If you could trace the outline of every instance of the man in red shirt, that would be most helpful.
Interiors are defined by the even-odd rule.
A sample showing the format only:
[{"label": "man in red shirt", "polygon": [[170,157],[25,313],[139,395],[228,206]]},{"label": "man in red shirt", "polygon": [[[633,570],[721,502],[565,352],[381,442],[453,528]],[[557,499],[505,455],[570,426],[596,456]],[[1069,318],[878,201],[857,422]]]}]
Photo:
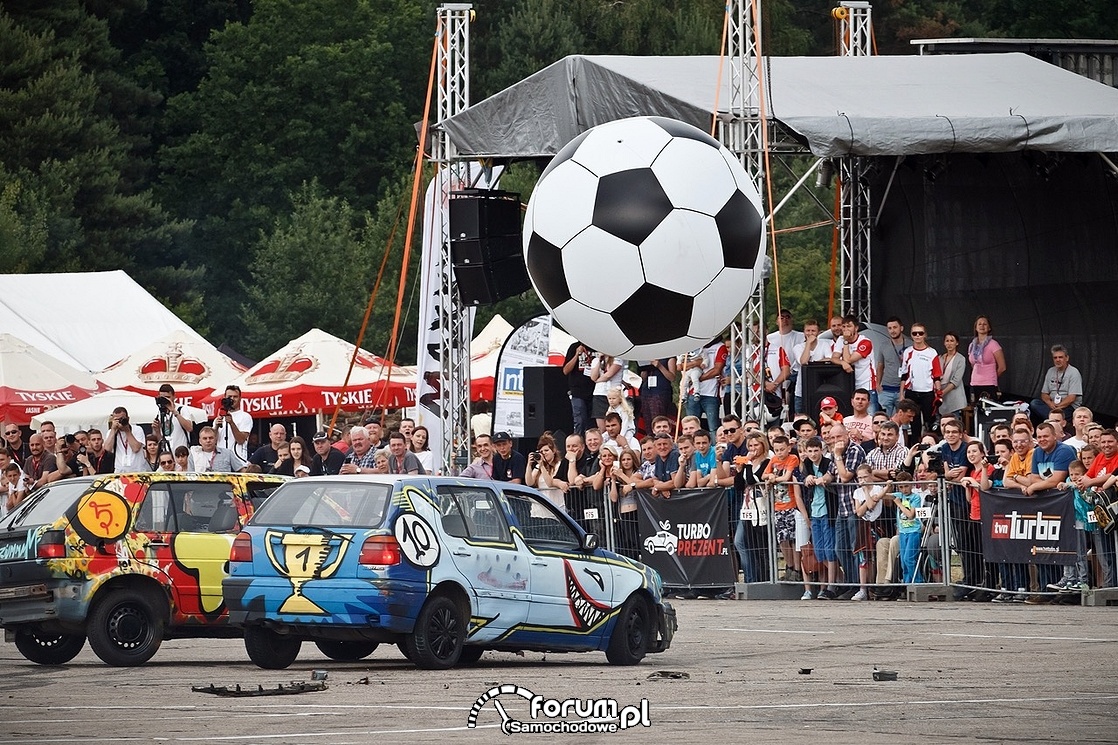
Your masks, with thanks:
[{"label": "man in red shirt", "polygon": [[1082,476],[1076,486],[1080,489],[1101,486],[1118,468],[1118,433],[1113,429],[1106,429],[1099,435],[1099,446],[1100,452],[1091,463],[1086,474]]}]

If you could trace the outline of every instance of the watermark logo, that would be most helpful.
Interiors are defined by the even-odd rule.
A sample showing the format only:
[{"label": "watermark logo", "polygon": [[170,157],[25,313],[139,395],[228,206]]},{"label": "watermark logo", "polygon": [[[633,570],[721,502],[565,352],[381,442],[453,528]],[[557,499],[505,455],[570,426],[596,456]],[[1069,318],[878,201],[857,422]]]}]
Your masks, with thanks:
[{"label": "watermark logo", "polygon": [[[584,734],[617,733],[637,727],[650,727],[649,701],[643,698],[638,704],[621,706],[616,699],[551,699],[538,695],[523,687],[511,684],[504,684],[489,689],[475,701],[468,716],[467,728],[476,728],[479,715],[491,701],[501,720],[501,731],[507,735],[518,734]],[[520,720],[511,716],[501,701],[501,697],[518,697],[528,702],[528,719]]]}]

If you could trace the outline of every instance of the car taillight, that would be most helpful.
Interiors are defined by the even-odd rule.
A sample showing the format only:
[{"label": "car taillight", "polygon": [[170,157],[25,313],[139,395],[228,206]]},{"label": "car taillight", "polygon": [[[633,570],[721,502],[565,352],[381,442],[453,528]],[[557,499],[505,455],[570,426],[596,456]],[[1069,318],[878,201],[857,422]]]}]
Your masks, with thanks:
[{"label": "car taillight", "polygon": [[391,535],[380,535],[367,538],[362,547],[359,558],[359,563],[363,565],[371,565],[386,566],[399,564],[401,559],[401,551],[400,546],[395,537]]},{"label": "car taillight", "polygon": [[252,562],[252,547],[251,536],[246,532],[240,532],[236,537],[231,547],[230,558],[230,562]]},{"label": "car taillight", "polygon": [[44,559],[50,559],[63,558],[66,552],[65,539],[65,535],[64,531],[58,530],[51,530],[43,533],[39,541],[37,549],[37,558]]}]

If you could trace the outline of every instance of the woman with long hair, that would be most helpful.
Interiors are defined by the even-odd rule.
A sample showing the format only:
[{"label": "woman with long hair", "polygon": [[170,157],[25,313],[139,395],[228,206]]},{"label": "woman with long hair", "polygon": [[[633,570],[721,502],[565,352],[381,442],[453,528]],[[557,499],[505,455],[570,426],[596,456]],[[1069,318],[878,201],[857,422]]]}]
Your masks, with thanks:
[{"label": "woman with long hair", "polygon": [[951,331],[944,335],[944,353],[940,356],[941,376],[941,400],[938,411],[941,419],[948,416],[961,420],[961,413],[967,404],[964,386],[964,380],[966,363],[963,355],[958,352],[959,342],[959,336]]},{"label": "woman with long hair", "polygon": [[972,368],[970,380],[972,402],[982,398],[1001,401],[1001,393],[998,379],[1006,370],[1006,363],[1003,348],[992,336],[992,327],[987,316],[977,316],[974,325],[974,337],[969,345],[967,355]]},{"label": "woman with long hair", "polygon": [[413,429],[408,446],[410,450],[417,458],[427,474],[433,474],[437,471],[434,466],[434,455],[429,446],[429,431],[424,425],[418,425]]},{"label": "woman with long hair", "polygon": [[537,440],[537,450],[529,455],[526,479],[528,485],[537,489],[556,505],[565,509],[565,494],[568,489],[568,483],[561,478],[566,472],[566,461],[561,457],[553,437],[549,433],[545,433]]},{"label": "woman with long hair", "polygon": [[616,531],[616,551],[625,556],[639,560],[639,531],[637,513],[638,506],[635,491],[641,479],[636,454],[630,449],[619,450],[614,443],[605,443],[600,452],[600,467],[592,482],[595,489],[604,489],[610,500],[616,506],[617,514],[614,520]]},{"label": "woman with long hair", "polygon": [[745,583],[768,581],[768,528],[771,506],[764,489],[762,476],[770,460],[769,444],[764,435],[758,432],[746,436],[747,453],[738,469],[744,484],[742,498],[747,517],[738,519],[734,535],[734,545],[738,552]]}]

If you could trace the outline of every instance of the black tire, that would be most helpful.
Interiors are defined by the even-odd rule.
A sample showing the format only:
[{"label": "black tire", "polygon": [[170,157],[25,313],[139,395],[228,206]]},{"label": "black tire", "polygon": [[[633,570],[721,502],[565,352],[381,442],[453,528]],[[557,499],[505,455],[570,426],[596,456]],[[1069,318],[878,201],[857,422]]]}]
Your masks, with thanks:
[{"label": "black tire", "polygon": [[619,612],[606,652],[608,662],[617,665],[638,665],[646,654],[651,643],[653,630],[652,620],[652,611],[647,600],[638,594],[628,598]]},{"label": "black tire", "polygon": [[150,592],[125,589],[111,591],[96,601],[87,623],[87,634],[90,645],[95,654],[108,665],[119,667],[137,666],[145,663],[158,651],[164,636],[164,615],[159,606],[163,601]]},{"label": "black tire", "polygon": [[372,654],[379,646],[379,642],[364,641],[318,640],[314,642],[322,653],[331,659],[338,661],[354,661],[362,659]]},{"label": "black tire", "polygon": [[420,611],[413,633],[405,638],[408,656],[420,669],[449,669],[457,664],[462,653],[466,632],[466,619],[459,605],[446,595],[437,595],[430,598]]},{"label": "black tire", "polygon": [[284,669],[290,666],[296,659],[300,651],[302,642],[299,638],[279,634],[274,631],[258,626],[250,626],[245,629],[244,639],[246,650],[252,662],[264,669]]},{"label": "black tire", "polygon": [[485,650],[483,647],[475,645],[465,645],[459,658],[458,665],[473,665],[477,663],[483,655]]},{"label": "black tire", "polygon": [[18,650],[27,660],[42,665],[62,665],[73,659],[84,648],[86,637],[82,634],[48,634],[35,629],[21,629],[16,632],[15,643]]},{"label": "black tire", "polygon": [[408,650],[407,644],[405,640],[401,639],[401,640],[397,642],[397,646],[401,653],[410,661],[414,662]]}]

